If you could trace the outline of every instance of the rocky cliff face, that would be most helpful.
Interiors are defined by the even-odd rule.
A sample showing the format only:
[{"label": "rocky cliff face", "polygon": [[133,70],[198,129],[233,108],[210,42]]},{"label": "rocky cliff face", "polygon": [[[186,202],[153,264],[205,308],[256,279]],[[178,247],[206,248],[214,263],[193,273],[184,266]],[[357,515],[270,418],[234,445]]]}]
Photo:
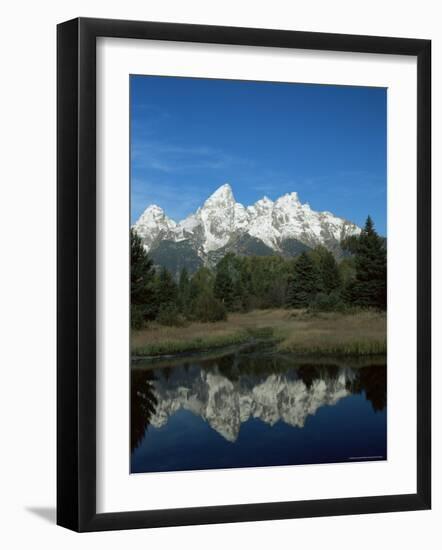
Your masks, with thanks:
[{"label": "rocky cliff face", "polygon": [[[296,192],[281,196],[275,202],[266,197],[247,207],[235,201],[230,184],[224,184],[215,191],[197,211],[178,223],[168,217],[159,206],[150,205],[133,226],[141,238],[147,251],[162,250],[162,242],[186,242],[201,260],[202,263],[210,263],[211,254],[217,257],[225,251],[247,254],[249,249],[244,248],[244,242],[253,243],[253,250],[265,250],[277,254],[290,255],[289,250],[298,251],[304,248],[312,248],[321,244],[337,254],[342,239],[350,235],[359,234],[360,228],[354,224],[329,212],[316,212],[306,203],[301,203]],[[242,242],[242,250],[236,251],[235,245]]]}]

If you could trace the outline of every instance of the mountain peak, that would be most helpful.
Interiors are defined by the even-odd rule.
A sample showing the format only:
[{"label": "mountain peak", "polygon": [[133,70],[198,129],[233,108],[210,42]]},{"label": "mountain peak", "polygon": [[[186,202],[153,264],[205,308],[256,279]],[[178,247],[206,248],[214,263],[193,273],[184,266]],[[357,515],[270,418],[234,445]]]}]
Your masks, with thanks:
[{"label": "mountain peak", "polygon": [[165,224],[169,226],[174,226],[177,224],[168,217],[163,209],[159,205],[153,204],[148,206],[145,210],[141,215],[137,223],[137,224],[156,223],[161,223]]},{"label": "mountain peak", "polygon": [[212,193],[212,195],[208,198],[206,202],[214,200],[235,200],[234,198],[232,189],[229,183],[226,183],[222,185]]},{"label": "mountain peak", "polygon": [[166,219],[167,217],[163,209],[155,204],[150,204],[144,211],[141,215],[137,223],[145,223],[150,220],[155,220]]},{"label": "mountain peak", "polygon": [[301,205],[297,192],[292,192],[284,195],[278,198],[275,204],[276,204],[277,207],[293,208],[299,208]]},{"label": "mountain peak", "polygon": [[258,200],[255,204],[255,206],[259,206],[270,207],[274,204],[273,201],[266,196],[262,197],[264,198]]},{"label": "mountain peak", "polygon": [[146,249],[149,249],[153,242],[161,235],[167,236],[176,228],[176,223],[167,216],[162,208],[155,204],[148,206],[134,225],[134,227],[141,238]]},{"label": "mountain peak", "polygon": [[298,193],[296,192],[289,192],[291,193],[287,193],[280,198],[283,199],[284,199],[291,202],[300,202],[299,200]]},{"label": "mountain peak", "polygon": [[155,204],[151,204],[153,205],[148,206],[144,212],[144,214],[149,213],[156,213],[160,214],[164,213],[164,210],[159,206]]},{"label": "mountain peak", "polygon": [[253,205],[245,207],[241,204],[236,202],[230,184],[226,183],[216,189],[197,211],[178,223],[167,217],[163,209],[156,205],[149,206],[134,226],[141,237],[147,250],[155,249],[162,241],[172,241],[176,242],[187,241],[194,249],[203,262],[210,262],[209,253],[222,249],[242,236],[248,236],[259,240],[278,253],[283,253],[285,241],[298,241],[307,247],[313,248],[319,244],[326,246],[332,251],[339,250],[341,240],[346,236],[360,233],[360,228],[335,215],[313,211],[307,203],[302,204],[296,192],[287,193],[274,201],[265,196]]}]

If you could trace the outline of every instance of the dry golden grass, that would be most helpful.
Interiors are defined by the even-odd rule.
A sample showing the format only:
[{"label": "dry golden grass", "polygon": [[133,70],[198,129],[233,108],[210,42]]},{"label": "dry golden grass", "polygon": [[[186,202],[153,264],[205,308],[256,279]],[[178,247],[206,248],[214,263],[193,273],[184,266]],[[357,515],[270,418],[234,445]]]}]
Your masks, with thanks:
[{"label": "dry golden grass", "polygon": [[386,314],[368,311],[353,313],[327,313],[311,315],[302,310],[293,310],[276,309],[272,310],[257,310],[247,313],[230,314],[228,320],[215,323],[191,323],[182,327],[165,327],[153,323],[146,329],[132,332],[132,349],[135,356],[175,354],[183,352],[208,350],[249,341],[253,338],[272,337],[279,342],[280,350],[306,354],[317,354],[356,355],[386,353]]},{"label": "dry golden grass", "polygon": [[352,314],[326,313],[309,317],[305,315],[291,326],[280,328],[282,340],[279,345],[280,350],[302,353],[356,355],[386,353],[386,314],[370,311],[363,311]]}]

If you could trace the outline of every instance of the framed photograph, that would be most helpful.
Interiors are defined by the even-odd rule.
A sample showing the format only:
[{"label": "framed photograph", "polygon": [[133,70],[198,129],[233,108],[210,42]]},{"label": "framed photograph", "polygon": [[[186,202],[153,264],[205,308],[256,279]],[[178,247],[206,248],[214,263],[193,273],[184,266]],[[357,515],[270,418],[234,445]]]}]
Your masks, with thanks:
[{"label": "framed photograph", "polygon": [[58,25],[58,420],[57,523],[76,532],[430,509],[431,503],[430,222],[431,44],[428,40],[81,18]]}]

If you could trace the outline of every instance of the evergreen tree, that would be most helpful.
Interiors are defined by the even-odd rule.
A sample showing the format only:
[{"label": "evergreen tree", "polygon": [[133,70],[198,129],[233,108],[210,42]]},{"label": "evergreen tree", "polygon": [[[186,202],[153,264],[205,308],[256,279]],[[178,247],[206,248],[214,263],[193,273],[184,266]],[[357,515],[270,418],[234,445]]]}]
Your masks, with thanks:
[{"label": "evergreen tree", "polygon": [[238,287],[240,290],[240,306],[243,311],[249,311],[252,305],[251,300],[251,295],[252,275],[248,261],[246,261],[250,258],[244,257],[238,258],[239,262],[239,274],[240,286]]},{"label": "evergreen tree", "polygon": [[385,242],[375,231],[373,222],[370,216],[368,216],[365,226],[358,239],[355,256],[355,264],[356,276],[350,290],[350,299],[356,304],[363,307],[374,307],[385,310],[386,309],[387,289],[387,260]]},{"label": "evergreen tree", "polygon": [[180,273],[179,284],[179,289],[180,293],[185,293],[187,292],[190,285],[190,281],[187,269],[184,266]]},{"label": "evergreen tree", "polygon": [[249,309],[250,301],[251,273],[246,258],[238,256],[232,253],[228,253],[216,266],[216,272],[214,284],[214,291],[215,297],[221,301],[229,311],[243,311]]},{"label": "evergreen tree", "polygon": [[197,296],[194,306],[194,315],[199,321],[206,322],[213,322],[225,320],[227,316],[226,309],[223,303],[214,296],[212,291],[205,290]]},{"label": "evergreen tree", "polygon": [[174,280],[171,274],[167,269],[163,267],[160,272],[157,281],[157,297],[159,305],[171,304],[175,306],[177,305],[178,289],[177,285]]},{"label": "evergreen tree", "polygon": [[234,281],[230,272],[227,256],[217,264],[214,286],[214,295],[228,310],[232,309],[235,302],[235,286]]},{"label": "evergreen tree", "polygon": [[351,257],[346,257],[341,260],[339,264],[339,272],[343,287],[347,286],[352,280],[354,280],[356,275],[355,260],[353,256],[349,256]]},{"label": "evergreen tree", "polygon": [[287,295],[287,305],[294,308],[307,307],[316,294],[321,290],[321,283],[318,269],[313,259],[304,250],[297,259],[294,264],[293,270],[289,277]]},{"label": "evergreen tree", "polygon": [[213,273],[209,269],[205,267],[201,267],[194,273],[190,281],[189,296],[191,307],[198,295],[205,291],[213,292],[214,277]]},{"label": "evergreen tree", "polygon": [[155,296],[154,282],[155,274],[152,260],[148,257],[141,240],[135,231],[131,228],[130,233],[131,257],[131,325],[135,328],[141,328],[145,321],[154,319],[157,313],[158,305]]},{"label": "evergreen tree", "polygon": [[332,253],[325,248],[323,253],[322,251],[319,261],[319,269],[323,291],[328,294],[334,292],[341,290],[342,281],[338,265]]},{"label": "evergreen tree", "polygon": [[181,315],[180,315],[178,299],[178,287],[171,274],[167,269],[163,267],[157,276],[156,281],[156,287],[158,306],[159,304],[158,313],[156,319],[160,324],[168,326],[179,326],[184,323]]},{"label": "evergreen tree", "polygon": [[344,252],[349,252],[350,254],[354,254],[356,253],[359,241],[359,236],[357,235],[352,235],[343,239],[340,244],[341,247]]},{"label": "evergreen tree", "polygon": [[188,273],[186,268],[184,267],[180,273],[179,284],[178,289],[179,287],[179,303],[180,311],[185,315],[189,314],[190,308],[190,281]]}]

